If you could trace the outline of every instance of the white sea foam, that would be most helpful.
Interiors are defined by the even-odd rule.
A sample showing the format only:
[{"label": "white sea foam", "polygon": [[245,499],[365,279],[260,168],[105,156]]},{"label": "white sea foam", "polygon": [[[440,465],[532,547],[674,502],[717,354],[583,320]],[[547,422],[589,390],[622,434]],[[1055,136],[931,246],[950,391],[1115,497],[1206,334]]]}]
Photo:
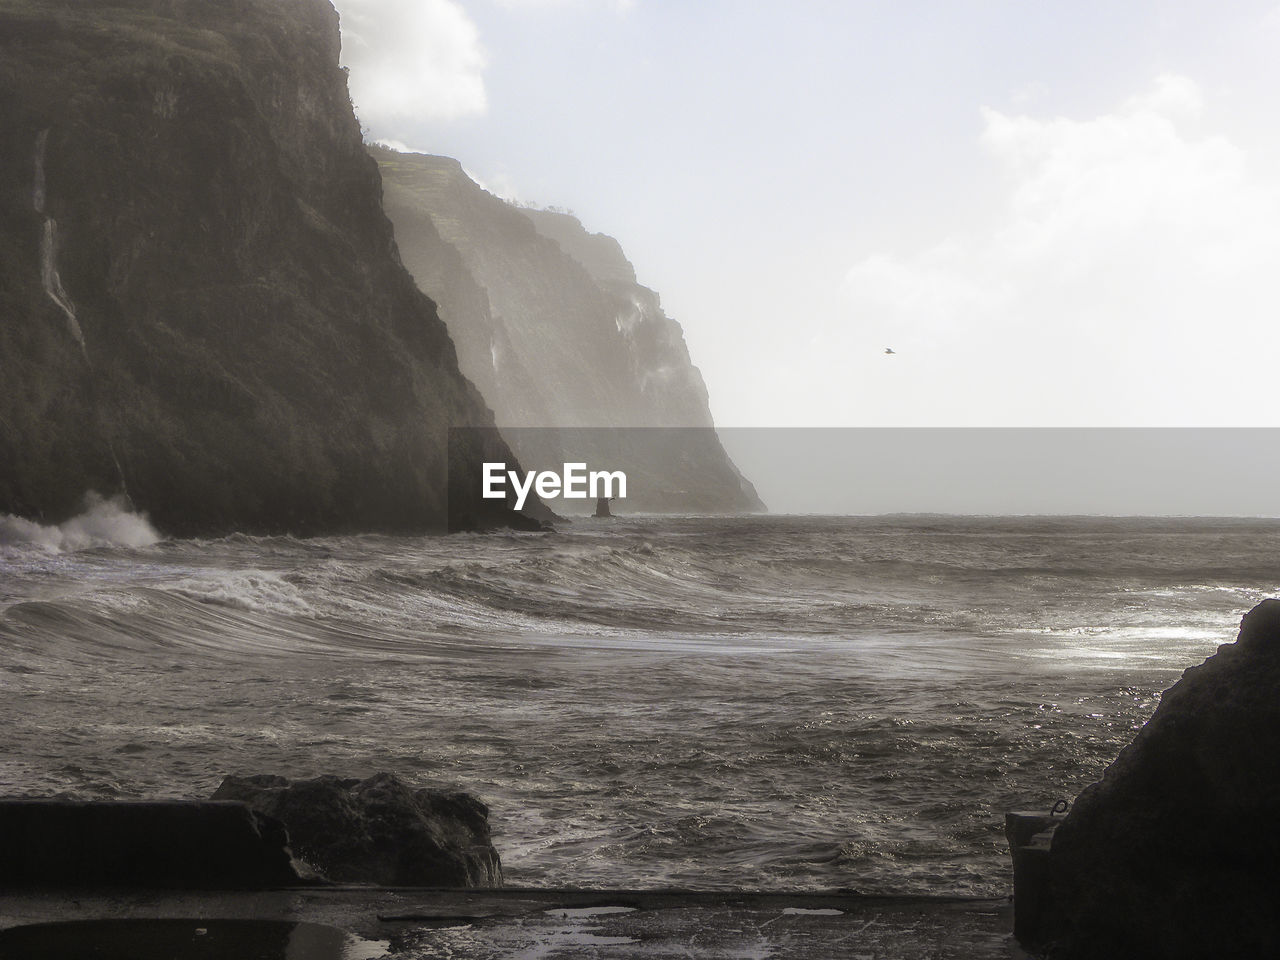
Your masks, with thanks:
[{"label": "white sea foam", "polygon": [[211,573],[201,577],[176,580],[171,587],[174,593],[198,601],[217,604],[254,613],[302,617],[313,617],[322,613],[309,600],[306,592],[277,573],[263,570],[245,570],[241,571]]},{"label": "white sea foam", "polygon": [[45,525],[9,514],[0,516],[0,548],[34,548],[49,553],[69,552],[92,547],[115,546],[134,548],[149,546],[162,539],[145,515],[131,512],[122,497],[104,498],[92,491],[85,496],[84,512],[57,525]]}]

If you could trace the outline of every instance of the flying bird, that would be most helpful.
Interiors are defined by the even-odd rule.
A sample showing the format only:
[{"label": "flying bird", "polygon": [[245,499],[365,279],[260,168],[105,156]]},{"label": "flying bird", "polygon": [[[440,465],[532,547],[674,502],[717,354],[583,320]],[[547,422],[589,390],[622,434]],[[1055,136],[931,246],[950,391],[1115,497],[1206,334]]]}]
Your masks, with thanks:
[{"label": "flying bird", "polygon": [[884,351],[885,355],[892,355],[896,353],[892,348],[886,347]]}]

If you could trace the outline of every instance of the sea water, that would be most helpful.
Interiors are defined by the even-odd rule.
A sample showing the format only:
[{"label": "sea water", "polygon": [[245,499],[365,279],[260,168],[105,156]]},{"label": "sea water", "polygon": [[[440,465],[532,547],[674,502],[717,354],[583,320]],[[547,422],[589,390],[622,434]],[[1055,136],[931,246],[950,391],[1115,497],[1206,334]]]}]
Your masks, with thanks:
[{"label": "sea water", "polygon": [[462,787],[486,801],[509,883],[633,887],[855,888],[862,891],[1004,895],[1010,888],[1002,819],[1007,808],[1045,809],[1092,782],[1153,711],[1162,690],[1234,636],[1242,613],[1280,589],[1280,522],[1265,520],[905,517],[765,517],[580,519],[554,533],[398,537],[157,539],[120,523],[63,529],[0,523],[0,794],[89,798],[208,797],[225,774],[270,772],[295,777],[392,771],[416,784]]}]

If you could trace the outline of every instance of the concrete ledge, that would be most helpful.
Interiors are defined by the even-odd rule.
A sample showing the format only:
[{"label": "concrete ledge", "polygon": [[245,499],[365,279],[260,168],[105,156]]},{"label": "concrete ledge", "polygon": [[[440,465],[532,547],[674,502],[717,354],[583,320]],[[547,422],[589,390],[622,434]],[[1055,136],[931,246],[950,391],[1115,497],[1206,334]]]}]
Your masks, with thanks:
[{"label": "concrete ledge", "polygon": [[1052,908],[1049,879],[1049,857],[1053,834],[1062,819],[1052,814],[1021,811],[1007,813],[1005,827],[1013,865],[1014,887],[1014,932],[1018,941],[1027,949],[1038,950],[1045,943],[1047,918]]},{"label": "concrete ledge", "polygon": [[857,957],[953,960],[1020,960],[1027,956],[1013,940],[1008,900],[949,897],[866,896],[843,890],[818,892],[512,888],[486,889],[385,888],[348,886],[209,893],[196,892],[71,890],[43,893],[0,891],[0,929],[24,924],[103,919],[216,919],[275,920],[335,927],[389,951],[388,956],[451,957],[485,960],[523,956],[632,960],[636,957],[741,958],[785,957],[791,960]]},{"label": "concrete ledge", "polygon": [[300,881],[292,862],[283,825],[236,802],[188,801],[122,802],[0,799],[0,887],[91,885],[212,889],[273,887]]}]

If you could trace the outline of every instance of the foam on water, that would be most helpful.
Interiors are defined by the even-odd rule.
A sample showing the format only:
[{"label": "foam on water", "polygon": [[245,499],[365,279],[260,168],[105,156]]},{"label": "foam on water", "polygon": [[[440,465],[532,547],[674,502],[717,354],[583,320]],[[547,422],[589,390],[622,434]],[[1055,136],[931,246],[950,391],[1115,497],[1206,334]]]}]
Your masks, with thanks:
[{"label": "foam on water", "polygon": [[0,709],[9,720],[0,791],[92,797],[207,796],[226,773],[351,774],[391,769],[417,782],[463,786],[487,800],[510,882],[612,886],[851,886],[866,890],[1003,894],[1008,874],[1000,823],[1004,809],[1048,806],[1093,780],[1153,709],[1161,689],[1233,636],[1241,613],[1280,586],[1274,564],[1280,525],[1265,521],[732,518],[617,520],[540,536],[265,538],[171,541],[116,539],[39,527],[5,548],[0,607]]},{"label": "foam on water", "polygon": [[106,499],[93,492],[86,495],[83,512],[58,525],[44,525],[8,514],[0,516],[0,556],[7,560],[16,560],[24,550],[35,550],[47,553],[62,553],[96,547],[115,547],[138,548],[158,543],[160,536],[145,516],[132,512],[121,497]]}]

